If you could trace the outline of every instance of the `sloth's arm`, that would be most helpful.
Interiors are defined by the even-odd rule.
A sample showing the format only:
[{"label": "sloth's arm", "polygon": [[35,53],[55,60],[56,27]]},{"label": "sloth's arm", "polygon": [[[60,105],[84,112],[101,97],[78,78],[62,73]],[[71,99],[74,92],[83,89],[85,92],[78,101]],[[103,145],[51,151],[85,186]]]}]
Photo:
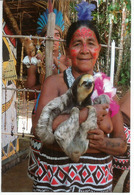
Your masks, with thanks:
[{"label": "sloth's arm", "polygon": [[32,121],[32,130],[33,134],[37,135],[36,134],[35,129],[36,127],[41,114],[42,110],[46,104],[52,100],[56,97],[58,96],[58,92],[56,84],[57,82],[52,81],[54,80],[54,76],[50,76],[52,77],[48,77],[45,81],[42,88],[40,97],[36,113]]},{"label": "sloth's arm", "polygon": [[[96,107],[97,116],[97,120],[98,122],[103,120],[105,118],[103,117],[107,115],[107,111],[106,110],[108,107],[108,105],[106,104],[99,105],[101,104],[97,105],[94,105],[95,109]],[[52,128],[54,132],[56,129],[59,125],[60,124],[69,118],[70,115],[64,114],[65,115],[60,115],[54,119]],[[88,108],[86,107],[80,110],[79,121],[80,124],[84,122],[84,120],[85,122],[88,116]],[[109,124],[106,123],[108,127],[109,129]]]},{"label": "sloth's arm", "polygon": [[[52,128],[54,132],[56,129],[60,124],[68,119],[69,119],[70,115],[68,114],[64,114],[60,115],[54,119]],[[80,110],[79,121],[80,124],[86,120],[88,115],[88,108],[82,108],[84,109]]]}]

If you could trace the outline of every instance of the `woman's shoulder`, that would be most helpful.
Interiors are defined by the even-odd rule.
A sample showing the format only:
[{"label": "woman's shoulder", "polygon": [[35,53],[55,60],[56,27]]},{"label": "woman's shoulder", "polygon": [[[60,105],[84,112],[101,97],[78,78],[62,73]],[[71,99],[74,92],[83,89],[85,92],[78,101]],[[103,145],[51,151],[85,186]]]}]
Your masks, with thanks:
[{"label": "woman's shoulder", "polygon": [[63,77],[63,73],[58,74],[49,76],[45,79],[44,85],[48,87],[55,88],[56,87],[57,88],[62,84],[64,80]]},{"label": "woman's shoulder", "polygon": [[67,88],[68,90],[66,83],[65,85],[64,77],[64,73],[59,73],[61,74],[53,75],[52,75],[48,77],[47,78],[44,83],[44,85],[51,89],[52,90],[56,91],[55,90],[58,92],[58,95],[61,95],[67,91]]},{"label": "woman's shoulder", "polygon": [[[49,76],[45,79],[45,82],[50,82],[50,83],[55,81],[56,83],[55,84],[57,84],[63,80],[63,73],[60,73],[60,74],[54,74],[54,75],[51,75]],[[57,82],[56,81],[57,81]]]}]

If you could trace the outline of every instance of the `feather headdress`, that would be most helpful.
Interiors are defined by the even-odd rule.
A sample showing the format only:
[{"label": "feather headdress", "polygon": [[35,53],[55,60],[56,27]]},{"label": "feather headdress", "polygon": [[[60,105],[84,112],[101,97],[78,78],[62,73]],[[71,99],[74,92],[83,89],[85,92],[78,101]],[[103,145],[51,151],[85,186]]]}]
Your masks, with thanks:
[{"label": "feather headdress", "polygon": [[[48,21],[48,16],[49,12],[47,8],[46,12],[43,12],[42,16],[41,14],[37,21],[37,25],[38,25],[37,29],[37,33],[38,35],[45,32],[46,30],[47,25]],[[54,27],[58,29],[56,30],[58,30],[62,33],[64,30],[64,23],[63,16],[61,11],[58,12],[57,9],[54,9],[53,12],[54,12],[56,16],[55,20],[55,24],[56,26]]]},{"label": "feather headdress", "polygon": [[94,17],[90,15],[92,15],[92,11],[94,11],[96,7],[94,4],[89,4],[88,2],[82,1],[81,3],[77,4],[77,6],[75,8],[78,13],[77,17],[78,15],[78,20],[87,20],[91,21],[93,18]]}]

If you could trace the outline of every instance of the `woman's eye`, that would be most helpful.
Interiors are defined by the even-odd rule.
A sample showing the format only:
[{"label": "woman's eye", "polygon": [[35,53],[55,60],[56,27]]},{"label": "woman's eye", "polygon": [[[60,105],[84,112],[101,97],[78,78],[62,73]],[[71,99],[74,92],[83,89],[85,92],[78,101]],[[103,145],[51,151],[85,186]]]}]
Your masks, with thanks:
[{"label": "woman's eye", "polygon": [[60,39],[60,34],[55,34],[55,38]]},{"label": "woman's eye", "polygon": [[92,42],[87,43],[90,45],[94,45],[94,43]]},{"label": "woman's eye", "polygon": [[81,44],[79,43],[75,43],[74,46],[79,46]]}]

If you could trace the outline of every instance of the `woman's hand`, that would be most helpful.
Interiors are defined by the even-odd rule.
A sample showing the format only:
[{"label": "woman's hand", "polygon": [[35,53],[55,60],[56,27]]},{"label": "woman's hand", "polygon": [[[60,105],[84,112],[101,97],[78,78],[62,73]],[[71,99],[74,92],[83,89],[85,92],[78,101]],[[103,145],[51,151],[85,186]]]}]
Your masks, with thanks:
[{"label": "woman's hand", "polygon": [[94,106],[96,110],[97,116],[97,122],[100,123],[100,120],[101,122],[108,113],[108,111],[107,111],[109,107],[109,104],[98,104],[94,105]]},{"label": "woman's hand", "polygon": [[[96,109],[97,117],[97,122],[98,124],[102,122],[104,120],[105,116],[107,116],[108,113],[107,110],[109,107],[109,105],[107,104],[96,104],[98,105],[94,105],[95,109]],[[86,107],[80,110],[80,117],[79,118],[80,124],[86,121],[86,120],[88,116],[88,108]]]},{"label": "woman's hand", "polygon": [[112,137],[107,137],[105,133],[101,129],[97,128],[99,129],[91,130],[89,131],[87,135],[87,139],[89,139],[89,150],[90,148],[99,150],[100,152],[104,152],[111,155],[120,155],[124,154],[124,153],[126,150],[127,149],[126,140],[121,137],[116,138]]},{"label": "woman's hand", "polygon": [[87,139],[89,139],[89,147],[96,148],[94,149],[99,149],[103,147],[104,147],[105,141],[104,140],[106,136],[102,130],[98,128],[98,129],[93,130],[89,130],[88,134],[87,135]]},{"label": "woman's hand", "polygon": [[108,113],[109,104],[97,104],[93,106],[96,108],[97,116],[97,123],[100,129],[104,131],[104,133],[108,134],[112,132],[113,130],[113,126],[112,121],[110,115],[109,111]]}]

